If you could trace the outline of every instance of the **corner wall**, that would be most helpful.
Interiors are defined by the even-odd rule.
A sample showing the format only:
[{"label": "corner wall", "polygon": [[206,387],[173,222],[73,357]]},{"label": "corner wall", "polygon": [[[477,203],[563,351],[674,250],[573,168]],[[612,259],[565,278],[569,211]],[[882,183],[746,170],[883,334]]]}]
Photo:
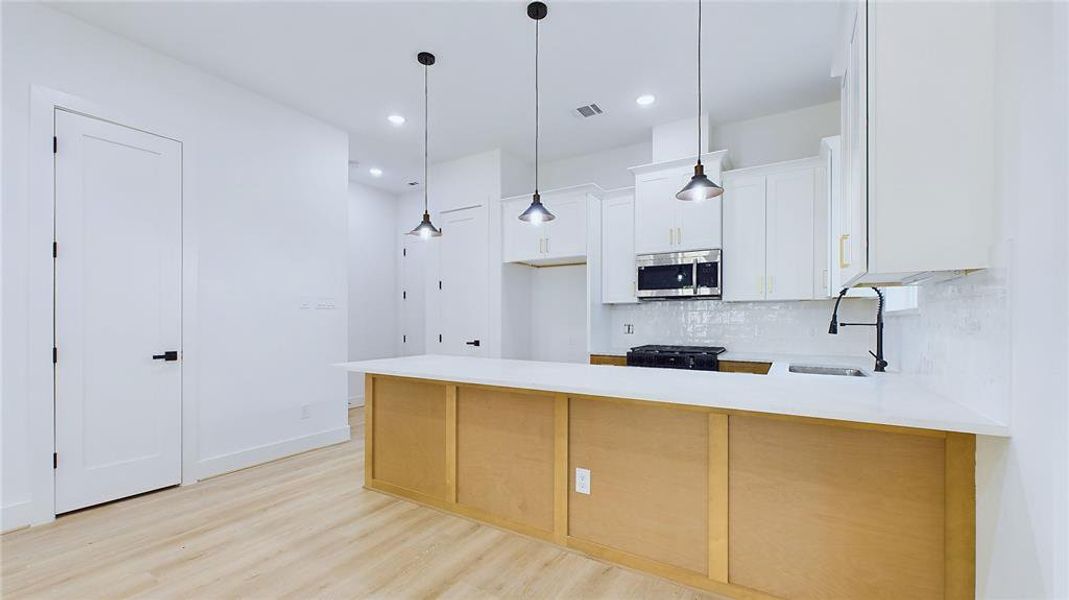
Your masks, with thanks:
[{"label": "corner wall", "polygon": [[977,446],[977,596],[981,598],[1069,599],[1069,404],[1069,249],[1066,236],[1069,208],[1069,127],[1065,109],[1069,104],[1069,40],[1069,5],[1062,3],[1008,4],[998,6],[996,121],[999,211],[995,267],[963,278],[920,288],[918,313],[891,319],[887,338],[907,370],[926,379],[930,386],[992,417],[1010,423],[1011,439],[979,438]]},{"label": "corner wall", "polygon": [[31,85],[42,86],[70,94],[149,129],[160,129],[183,140],[183,223],[185,302],[183,307],[184,451],[183,479],[187,481],[348,438],[345,374],[329,365],[346,359],[346,193],[348,146],[345,132],[40,4],[4,2],[2,6],[3,148],[3,247],[2,529],[51,520],[53,502],[48,397],[30,395],[32,389],[50,389],[51,357],[29,353],[30,342],[52,333],[27,324],[35,311],[28,286],[41,279],[31,268],[31,232],[40,231],[30,195],[28,151],[45,140],[29,140]]}]

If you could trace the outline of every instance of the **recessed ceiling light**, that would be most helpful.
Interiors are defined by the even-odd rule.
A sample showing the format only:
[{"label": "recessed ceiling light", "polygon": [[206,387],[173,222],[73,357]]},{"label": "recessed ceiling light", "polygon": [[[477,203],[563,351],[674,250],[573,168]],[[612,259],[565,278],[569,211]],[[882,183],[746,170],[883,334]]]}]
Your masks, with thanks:
[{"label": "recessed ceiling light", "polygon": [[399,126],[403,125],[406,121],[405,117],[401,115],[397,114],[392,114],[387,117],[388,121],[395,126]]},{"label": "recessed ceiling light", "polygon": [[655,102],[656,98],[653,94],[645,94],[636,98],[635,102],[641,106],[647,106],[652,104]]},{"label": "recessed ceiling light", "polygon": [[379,168],[375,167],[373,167],[369,169],[369,174],[374,177],[380,177],[383,175],[383,171]]}]

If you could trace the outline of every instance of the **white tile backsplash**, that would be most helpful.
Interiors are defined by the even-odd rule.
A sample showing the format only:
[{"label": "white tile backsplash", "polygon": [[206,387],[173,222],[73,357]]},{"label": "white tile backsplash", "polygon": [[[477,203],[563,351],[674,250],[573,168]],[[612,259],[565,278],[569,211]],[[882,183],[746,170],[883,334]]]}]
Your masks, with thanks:
[{"label": "white tile backsplash", "polygon": [[[875,329],[871,327],[841,327],[837,336],[827,333],[834,304],[833,300],[794,302],[726,302],[715,300],[688,300],[684,301],[656,301],[627,305],[615,305],[610,308],[612,325],[609,351],[618,351],[644,344],[718,345],[726,347],[729,351],[786,354],[862,356],[875,347]],[[866,298],[843,299],[840,309],[840,321],[873,322],[875,318],[876,301]],[[626,324],[634,324],[634,333],[629,335],[624,333]]]},{"label": "white tile backsplash", "polygon": [[1010,340],[1008,289],[1005,270],[990,269],[949,281],[923,286],[918,289],[918,310],[913,314],[889,317],[886,335],[889,360],[898,365],[904,373],[917,376],[926,387],[938,393],[967,402],[969,406],[992,418],[1004,421],[1008,419]]}]

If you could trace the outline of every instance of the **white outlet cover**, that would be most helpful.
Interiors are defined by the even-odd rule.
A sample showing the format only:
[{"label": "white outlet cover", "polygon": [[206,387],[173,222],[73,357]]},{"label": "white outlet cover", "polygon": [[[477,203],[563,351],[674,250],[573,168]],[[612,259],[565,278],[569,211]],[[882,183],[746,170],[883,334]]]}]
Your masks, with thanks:
[{"label": "white outlet cover", "polygon": [[589,469],[581,468],[576,468],[575,473],[575,492],[590,495],[591,474]]}]

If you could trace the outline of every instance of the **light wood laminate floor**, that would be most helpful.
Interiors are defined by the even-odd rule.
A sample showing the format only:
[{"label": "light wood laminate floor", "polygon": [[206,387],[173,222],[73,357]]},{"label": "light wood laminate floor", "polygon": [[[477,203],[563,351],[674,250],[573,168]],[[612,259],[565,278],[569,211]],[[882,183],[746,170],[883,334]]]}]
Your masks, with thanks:
[{"label": "light wood laminate floor", "polygon": [[161,491],[64,516],[51,524],[8,533],[0,539],[3,598],[101,598],[140,597],[163,598],[431,598],[716,598],[670,582],[614,566],[548,544],[363,489],[363,436],[361,411],[351,411],[352,441],[178,488]]}]

